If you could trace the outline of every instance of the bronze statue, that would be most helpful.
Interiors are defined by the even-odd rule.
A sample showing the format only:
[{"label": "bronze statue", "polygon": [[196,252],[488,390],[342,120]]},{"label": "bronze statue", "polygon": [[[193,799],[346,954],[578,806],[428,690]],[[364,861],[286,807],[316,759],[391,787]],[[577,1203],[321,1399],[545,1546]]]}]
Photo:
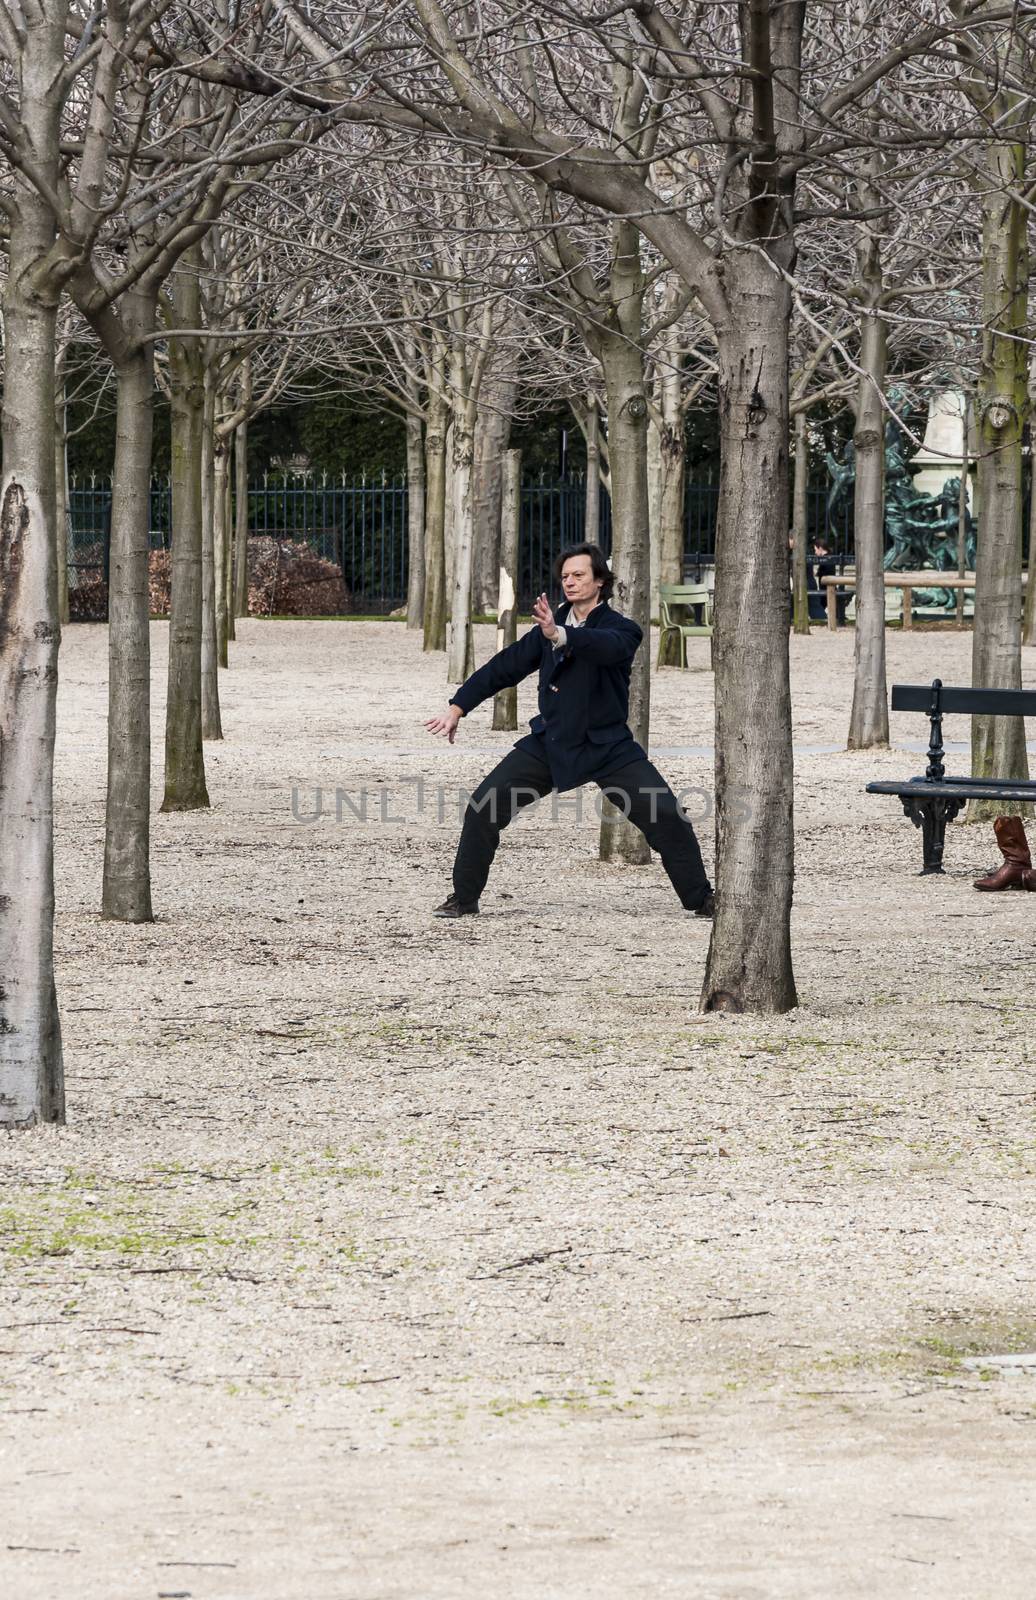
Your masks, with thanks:
[{"label": "bronze statue", "polygon": [[[905,434],[895,417],[886,424],[884,457],[885,473],[884,531],[887,545],[883,566],[889,571],[957,570],[958,560],[960,476],[948,478],[937,497],[915,490],[905,450]],[[846,446],[840,462],[829,451],[826,457],[831,480],[827,504],[828,521],[855,481],[855,453],[851,440]],[[969,509],[965,509],[965,565],[973,571],[978,529]],[[952,590],[931,590],[928,603],[951,609],[955,602]],[[900,408],[903,397],[894,393],[889,399]]]}]

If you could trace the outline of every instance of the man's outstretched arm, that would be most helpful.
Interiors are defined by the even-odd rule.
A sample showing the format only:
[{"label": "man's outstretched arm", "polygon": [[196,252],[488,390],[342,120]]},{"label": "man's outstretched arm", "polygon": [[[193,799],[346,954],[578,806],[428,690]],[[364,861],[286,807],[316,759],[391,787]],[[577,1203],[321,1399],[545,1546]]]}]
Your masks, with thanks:
[{"label": "man's outstretched arm", "polygon": [[515,686],[538,668],[542,656],[541,633],[538,627],[532,629],[512,645],[499,652],[467,679],[452,696],[450,704],[458,706],[465,715],[484,701],[503,689]]},{"label": "man's outstretched arm", "polygon": [[426,721],[425,727],[434,734],[445,734],[453,744],[460,718],[503,688],[515,686],[538,668],[542,653],[540,628],[534,628],[512,645],[500,652],[474,673],[460,686],[451,699],[444,714]]},{"label": "man's outstretched arm", "polygon": [[542,655],[542,638],[557,637],[557,628],[545,594],[541,594],[534,605],[533,614],[538,624],[514,644],[501,651],[463,683],[452,697],[445,715],[427,720],[425,726],[431,733],[448,735],[450,743],[454,741],[459,718],[502,689],[513,687],[538,668]]}]

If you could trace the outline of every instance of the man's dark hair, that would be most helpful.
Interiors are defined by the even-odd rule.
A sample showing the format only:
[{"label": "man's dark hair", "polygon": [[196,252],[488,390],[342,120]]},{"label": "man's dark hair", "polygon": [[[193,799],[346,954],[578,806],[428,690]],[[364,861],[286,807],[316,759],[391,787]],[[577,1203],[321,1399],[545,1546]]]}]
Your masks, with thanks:
[{"label": "man's dark hair", "polygon": [[603,601],[611,599],[614,582],[614,578],[603,552],[597,544],[584,542],[563,548],[554,565],[554,576],[560,582],[565,563],[570,559],[580,556],[587,556],[591,559],[593,578],[603,580],[599,598]]}]

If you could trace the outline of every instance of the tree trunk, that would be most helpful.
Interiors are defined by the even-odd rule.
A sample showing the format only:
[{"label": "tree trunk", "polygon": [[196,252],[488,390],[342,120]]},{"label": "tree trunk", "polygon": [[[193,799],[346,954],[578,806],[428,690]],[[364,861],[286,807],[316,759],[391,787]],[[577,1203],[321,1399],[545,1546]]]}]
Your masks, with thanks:
[{"label": "tree trunk", "polygon": [[155,299],[151,293],[129,290],[120,309],[128,335],[144,336],[117,370],[116,454],[112,504],[109,599],[109,687],[107,788],[102,917],[132,922],[153,920],[149,862],[151,750],[150,719],[149,560],[150,498],[154,374],[153,345],[146,337],[155,327]]},{"label": "tree trunk", "polygon": [[66,431],[67,409],[62,359],[59,363],[56,379],[55,428],[55,542],[58,614],[61,626],[69,622],[69,544],[70,522],[67,465],[67,435]]},{"label": "tree trunk", "polygon": [[234,452],[236,505],[235,510],[234,592],[234,611],[238,617],[248,616],[248,552],[247,548],[249,521],[248,516],[248,471],[247,444],[248,422],[244,419],[235,430]]},{"label": "tree trunk", "polygon": [[[1009,188],[1018,193],[1025,187],[1025,146],[1005,143],[988,148],[989,186],[984,201],[982,272],[982,350],[977,391],[979,441],[977,466],[982,517],[977,545],[972,680],[977,687],[1021,688],[1022,460],[1022,431],[1027,409],[1026,352],[1028,281],[1027,212],[1021,201],[1008,198]],[[972,775],[1024,779],[1028,772],[1023,719],[975,717],[972,723]],[[993,802],[971,802],[969,821],[993,816],[1004,808]]]},{"label": "tree trunk", "polygon": [[53,965],[53,764],[59,639],[54,522],[54,353],[56,306],[51,294],[41,294],[32,280],[33,268],[51,243],[53,232],[46,209],[27,194],[19,197],[20,216],[11,228],[9,273],[4,299],[4,346],[7,372],[19,378],[4,385],[2,498],[0,505],[0,957],[0,1123],[11,1128],[64,1119],[63,1064]]},{"label": "tree trunk", "polygon": [[460,684],[474,668],[473,635],[471,620],[474,522],[473,508],[474,406],[461,403],[454,412],[452,434],[452,522],[453,542],[451,621],[448,652],[447,678],[450,683]]},{"label": "tree trunk", "polygon": [[600,491],[601,487],[600,472],[600,415],[596,396],[591,394],[588,401],[586,425],[586,448],[585,511],[584,538],[587,542],[598,543],[600,536]]},{"label": "tree trunk", "polygon": [[425,463],[422,422],[419,416],[407,415],[406,422],[408,508],[408,589],[406,626],[410,631],[423,627],[425,585]]},{"label": "tree trunk", "polygon": [[[2,419],[3,474],[0,491],[0,1126],[19,1127],[64,1120],[63,1065],[53,963],[53,766],[59,640],[54,493],[55,345],[58,290],[46,274],[45,260],[56,236],[52,216],[32,185],[9,175],[6,184],[12,204],[3,305],[5,367]],[[64,8],[55,4],[41,19],[34,12],[21,61],[22,118],[25,138],[48,185],[57,189],[59,105],[55,105],[54,85],[64,67]]]},{"label": "tree trunk", "polygon": [[[1029,549],[1027,571],[1027,580],[1023,612],[1022,643],[1027,646],[1036,643],[1036,452],[1030,452]],[[964,518],[962,514],[959,543],[962,549],[964,542]],[[967,476],[962,481],[962,496],[966,494]]]},{"label": "tree trunk", "polygon": [[649,612],[653,620],[659,617],[659,594],[661,555],[660,509],[662,468],[661,455],[660,430],[653,417],[649,415],[647,426],[647,463],[648,505],[649,569]]},{"label": "tree trunk", "polygon": [[729,259],[726,266],[727,323],[717,326],[721,444],[721,470],[717,538],[715,668],[717,823],[717,907],[702,996],[704,1009],[783,1013],[796,1004],[790,940],[790,913],[794,878],[793,779],[788,639],[787,513],[788,501],[788,341],[791,290],[759,253]]},{"label": "tree trunk", "polygon": [[497,604],[500,561],[501,517],[504,477],[504,463],[509,440],[516,387],[515,379],[500,373],[485,381],[476,425],[473,488],[474,529],[472,599],[474,612],[481,614],[495,610]]},{"label": "tree trunk", "polygon": [[[642,347],[625,337],[615,336],[602,340],[601,357],[607,395],[609,461],[612,503],[612,569],[615,576],[614,605],[643,629],[644,641],[634,657],[630,687],[630,725],[634,738],[647,749],[650,699],[650,555],[648,534],[647,411]],[[643,834],[614,807],[605,801],[601,824],[599,853],[602,860],[621,859],[636,865],[650,861],[650,851]]]},{"label": "tree trunk", "polygon": [[[497,630],[496,647],[498,652],[516,641],[518,616],[517,595],[521,502],[521,451],[508,449],[504,458],[504,475],[501,515],[500,564],[497,604]],[[500,690],[494,697],[492,728],[498,731],[514,731],[518,728],[517,705],[517,687]]]},{"label": "tree trunk", "polygon": [[426,519],[425,542],[426,572],[424,607],[424,630],[423,647],[425,651],[444,650],[446,645],[446,566],[445,549],[447,408],[437,395],[431,394],[429,401],[429,413],[425,436],[426,470]]},{"label": "tree trunk", "polygon": [[[971,408],[969,398],[965,395],[963,399],[962,453],[961,474],[958,499],[957,548],[957,575],[963,579],[967,571],[967,542],[969,499]],[[964,629],[965,590],[960,587],[955,594],[955,614],[957,628]],[[1023,642],[1025,642],[1023,623]]]},{"label": "tree trunk", "polygon": [[229,462],[229,437],[214,439],[213,478],[213,536],[216,644],[218,665],[228,667],[228,642],[229,636],[227,582],[229,566],[229,531],[228,508]]},{"label": "tree trunk", "polygon": [[[660,542],[659,582],[665,584],[683,583],[686,468],[686,453],[678,342],[674,341],[671,348],[667,347],[660,383],[662,422],[659,438],[660,460],[659,532]],[[664,665],[679,665],[679,642],[675,635],[669,634],[661,660]]]},{"label": "tree trunk", "polygon": [[[169,666],[166,719],[164,812],[208,807],[202,743],[201,690],[202,589],[202,536],[201,469],[204,399],[204,365],[198,340],[171,338],[169,359],[172,438],[172,577],[169,634]],[[201,254],[195,245],[183,257],[174,281],[175,318],[179,326],[198,328],[200,316],[199,272]]]},{"label": "tree trunk", "polygon": [[[227,453],[227,465],[224,472],[224,509],[223,513],[225,574],[224,579],[223,601],[226,620],[226,637],[229,642],[236,641],[234,594],[235,577],[233,547],[233,494],[231,482],[230,461],[231,441],[229,437],[224,442],[224,448]],[[228,666],[228,659],[220,663]]]},{"label": "tree trunk", "polygon": [[792,564],[793,590],[792,606],[793,630],[796,634],[809,636],[810,630],[807,559],[808,553],[808,491],[809,453],[806,412],[796,413],[794,429],[795,453],[793,503],[793,541]]},{"label": "tree trunk", "polygon": [[678,584],[683,583],[686,458],[684,409],[682,404],[679,342],[675,340],[666,349],[660,384],[662,423],[659,439],[661,472],[660,485],[660,582]]},{"label": "tree trunk", "polygon": [[855,459],[854,516],[856,571],[856,614],[854,648],[854,691],[847,745],[849,749],[887,747],[889,736],[886,676],[884,556],[884,413],[880,398],[885,384],[887,335],[885,321],[873,310],[880,287],[880,271],[872,264],[865,279],[871,291],[871,307],[864,312],[861,323],[860,374],[858,378],[854,437]]},{"label": "tree trunk", "polygon": [[216,488],[214,477],[215,392],[211,370],[206,366],[204,377],[204,396],[201,440],[202,598],[201,671],[202,703],[202,739],[222,739],[218,684],[218,657],[216,612],[218,587],[215,548],[215,518]]}]

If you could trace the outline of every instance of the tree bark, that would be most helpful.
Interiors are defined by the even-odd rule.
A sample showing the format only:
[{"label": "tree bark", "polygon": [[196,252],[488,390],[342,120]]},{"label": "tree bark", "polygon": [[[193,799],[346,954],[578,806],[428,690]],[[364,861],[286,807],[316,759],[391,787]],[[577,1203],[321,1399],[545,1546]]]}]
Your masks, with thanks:
[{"label": "tree bark", "polygon": [[134,345],[117,370],[116,454],[112,504],[109,599],[109,687],[107,787],[102,917],[132,922],[148,922],[153,918],[149,862],[151,749],[150,720],[149,549],[154,370],[152,334],[155,324],[155,295],[144,290],[128,291],[121,309],[122,322]]},{"label": "tree bark", "polygon": [[[227,667],[229,663],[228,648],[229,631],[228,612],[229,529],[228,510],[229,460],[230,443],[229,436],[214,438],[213,455],[213,551],[215,602],[215,626],[217,661],[219,666]],[[217,717],[219,709],[217,700]]]},{"label": "tree bark", "polygon": [[[970,439],[970,402],[965,395],[964,403],[961,477],[958,498],[957,567],[957,575],[963,579],[967,571],[967,522],[969,505]],[[960,587],[955,598],[956,622],[959,629],[964,627],[965,590]],[[1026,599],[1026,616],[1028,616],[1028,599]],[[1032,527],[1032,516],[1030,512],[1030,530]],[[1027,642],[1025,637],[1023,624],[1023,642]]]},{"label": "tree bark", "polygon": [[810,630],[807,559],[808,553],[808,488],[809,458],[807,416],[803,410],[796,414],[794,428],[794,443],[795,449],[793,498],[792,605],[793,633],[809,636]]},{"label": "tree bark", "polygon": [[[230,463],[231,441],[229,437],[224,442],[224,448],[227,454],[227,462],[224,474],[224,509],[223,513],[225,574],[224,579],[223,600],[226,623],[226,638],[230,643],[236,640],[234,593],[235,576],[233,546],[233,523],[234,513]],[[228,660],[222,660],[221,665],[228,665]]]},{"label": "tree bark", "polygon": [[[2,419],[3,474],[0,491],[0,1126],[17,1127],[64,1120],[63,1062],[53,963],[53,766],[59,640],[55,522],[54,372],[58,288],[45,268],[56,232],[49,208],[27,181],[7,174],[12,203],[3,307],[5,367]],[[53,5],[27,29],[21,67],[22,135],[48,185],[57,188],[60,101],[53,90],[64,65],[64,6]]]},{"label": "tree bark", "polygon": [[[972,682],[979,687],[1021,688],[1022,462],[1022,432],[1027,410],[1026,346],[1029,262],[1026,207],[1007,192],[1021,193],[1025,184],[1025,145],[1004,143],[990,146],[987,153],[989,184],[984,199],[982,270],[982,349],[977,390],[979,441],[977,464],[982,517],[977,546]],[[972,775],[1023,779],[1029,775],[1022,718],[974,717],[972,724]],[[968,820],[987,818],[1003,809],[993,802],[971,802]]]},{"label": "tree bark", "polygon": [[[1027,580],[1023,610],[1022,643],[1027,646],[1036,643],[1036,466],[1034,462],[1034,453],[1030,451],[1029,549],[1027,571]],[[962,483],[962,495],[966,493],[966,476]],[[959,542],[963,547],[963,531]],[[962,515],[961,521],[963,529],[964,519]]]},{"label": "tree bark", "polygon": [[55,541],[58,615],[61,626],[69,622],[69,547],[70,517],[67,466],[67,404],[65,391],[63,354],[56,371],[55,431]]},{"label": "tree bark", "polygon": [[649,585],[649,611],[653,620],[659,617],[659,593],[661,557],[660,505],[662,472],[660,430],[653,416],[649,414],[647,425],[646,464],[648,488]]},{"label": "tree bark", "polygon": [[793,778],[788,639],[787,512],[788,500],[788,342],[791,290],[758,252],[727,260],[725,282],[729,320],[716,328],[719,363],[721,467],[716,556],[715,671],[717,819],[717,907],[702,994],[702,1009],[783,1013],[796,1004],[790,940],[790,912],[794,879]]},{"label": "tree bark", "polygon": [[452,614],[453,592],[455,573],[455,549],[454,534],[456,509],[454,496],[455,492],[455,475],[453,455],[454,424],[451,410],[451,418],[447,432],[444,472],[445,476],[444,491],[444,557],[447,625],[447,652],[449,648],[449,627]]},{"label": "tree bark", "polygon": [[686,452],[678,342],[674,340],[666,349],[660,384],[660,403],[662,422],[659,439],[661,472],[659,509],[660,519],[660,582],[678,584],[683,582]]},{"label": "tree bark", "polygon": [[880,268],[873,262],[864,277],[871,291],[871,302],[861,321],[860,374],[857,385],[854,439],[855,457],[854,517],[856,570],[856,615],[854,645],[854,690],[847,744],[849,749],[887,748],[889,735],[886,676],[884,554],[884,412],[880,398],[885,384],[887,339],[886,324],[875,310],[880,287]]},{"label": "tree bark", "polygon": [[[496,647],[498,652],[516,641],[518,616],[517,595],[521,509],[521,451],[508,449],[504,457],[501,524],[499,586],[497,600],[497,630]],[[514,731],[518,728],[517,705],[517,687],[500,690],[494,697],[492,728],[498,731]]]},{"label": "tree bark", "polygon": [[425,460],[422,422],[419,416],[407,415],[406,422],[408,508],[408,589],[406,625],[409,631],[421,629],[423,625],[425,586]]},{"label": "tree bark", "polygon": [[508,446],[516,388],[516,381],[505,373],[491,374],[484,383],[475,432],[475,451],[473,485],[474,534],[472,595],[473,609],[480,614],[495,610],[497,602],[500,564],[501,514],[504,478],[504,464]]},{"label": "tree bark", "polygon": [[[639,624],[645,639],[634,658],[630,686],[630,727],[635,739],[647,749],[650,703],[650,555],[648,534],[647,409],[643,351],[639,343],[622,334],[603,338],[600,355],[607,396],[609,466],[612,503],[612,569],[615,576],[615,607]],[[636,865],[650,861],[650,850],[642,833],[615,808],[605,801],[601,823],[599,853],[602,860],[621,859]],[[616,226],[622,237],[616,251],[630,289],[625,297],[615,293],[627,316],[635,309],[639,335],[640,309],[635,287],[640,284],[639,255],[632,228],[622,222]]]},{"label": "tree bark", "polygon": [[202,622],[201,645],[202,739],[216,740],[223,738],[219,708],[217,626],[216,614],[218,589],[215,545],[215,523],[216,489],[214,474],[215,391],[211,369],[205,366],[203,412],[201,435],[200,477],[202,541]]},{"label": "tree bark", "polygon": [[[663,584],[683,583],[686,474],[686,455],[683,407],[681,401],[681,377],[678,341],[672,340],[665,345],[659,396],[662,421],[659,436],[660,466],[659,525],[660,552],[659,563],[659,582]],[[665,642],[660,664],[677,665],[679,661],[679,641],[670,633]]]},{"label": "tree bark", "polygon": [[434,393],[429,396],[429,410],[425,438],[426,468],[426,520],[425,543],[426,570],[423,647],[425,651],[444,650],[446,645],[446,566],[445,543],[446,487],[446,439],[448,423],[448,410],[441,398]]},{"label": "tree bark", "polygon": [[234,609],[236,616],[243,617],[248,616],[248,495],[247,420],[243,420],[235,431],[234,453],[235,471],[235,498]]},{"label": "tree bark", "polygon": [[[204,365],[198,339],[171,338],[169,355],[172,439],[172,579],[169,633],[169,666],[166,719],[164,812],[208,807],[202,743],[201,688],[202,592],[202,538],[201,467],[204,404]],[[199,247],[193,246],[183,257],[175,278],[173,293],[177,326],[197,328],[200,322],[199,270],[201,265]]]},{"label": "tree bark", "polygon": [[584,537],[587,542],[598,543],[600,536],[600,464],[600,414],[595,394],[591,394],[588,401],[586,424],[586,448],[585,511]]},{"label": "tree bark", "polygon": [[447,678],[450,683],[461,683],[474,668],[473,636],[471,613],[474,526],[473,485],[475,418],[474,406],[468,402],[455,406],[452,430],[452,471],[453,547],[451,620],[448,653]]}]

